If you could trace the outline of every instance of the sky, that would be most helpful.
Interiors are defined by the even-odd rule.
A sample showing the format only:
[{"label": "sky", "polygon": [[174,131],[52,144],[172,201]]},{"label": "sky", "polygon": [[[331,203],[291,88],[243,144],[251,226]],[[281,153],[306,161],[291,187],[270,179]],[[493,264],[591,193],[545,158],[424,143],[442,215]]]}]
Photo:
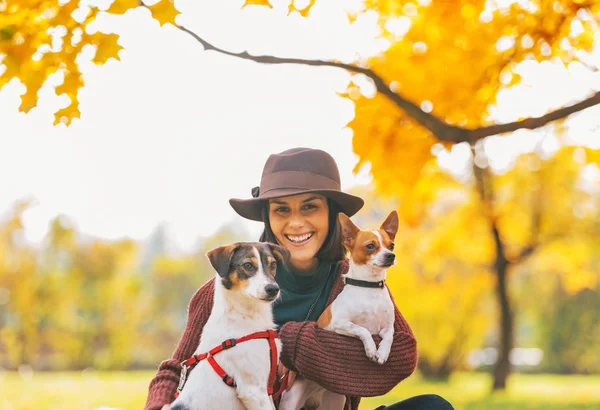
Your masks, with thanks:
[{"label": "sky", "polygon": [[[352,173],[358,158],[352,151],[351,131],[344,128],[353,115],[353,104],[335,94],[345,89],[351,75],[339,69],[292,66],[266,66],[206,51],[193,38],[170,25],[162,27],[142,8],[118,17],[104,15],[98,19],[98,28],[121,34],[121,61],[110,60],[105,66],[82,65],[85,85],[80,94],[81,119],[69,126],[53,126],[52,108],[67,105],[53,93],[52,82],[41,91],[39,106],[26,115],[18,112],[23,86],[13,81],[0,92],[0,216],[19,198],[33,198],[35,204],[25,215],[26,237],[36,243],[45,236],[50,219],[59,214],[67,215],[86,234],[111,239],[127,237],[143,241],[159,223],[167,223],[176,248],[190,249],[199,236],[208,236],[224,224],[236,222],[257,235],[261,224],[241,219],[229,206],[228,198],[249,198],[251,188],[258,184],[267,155],[300,145],[327,150],[339,163],[343,189],[372,182],[367,167],[356,174]],[[376,49],[374,20],[368,16],[352,27],[335,3],[318,2],[309,20],[296,16],[281,18],[284,11],[253,7],[240,10],[241,2],[195,1],[176,1],[182,13],[176,21],[218,46],[228,50],[291,57],[351,60],[356,52],[369,53]],[[528,112],[539,116],[549,107],[556,108],[582,98],[591,87],[600,90],[600,78],[572,66],[569,71],[537,66],[526,68],[528,85],[518,92],[499,97],[504,107],[495,114],[499,121],[511,121]],[[489,140],[494,164],[500,168],[509,166],[516,152],[531,150],[536,138],[522,138],[532,133],[524,130],[511,136]],[[598,132],[590,126],[600,111],[593,108],[581,114],[579,137],[595,143]],[[469,151],[458,146],[454,152],[442,154],[441,163],[458,170]]]}]

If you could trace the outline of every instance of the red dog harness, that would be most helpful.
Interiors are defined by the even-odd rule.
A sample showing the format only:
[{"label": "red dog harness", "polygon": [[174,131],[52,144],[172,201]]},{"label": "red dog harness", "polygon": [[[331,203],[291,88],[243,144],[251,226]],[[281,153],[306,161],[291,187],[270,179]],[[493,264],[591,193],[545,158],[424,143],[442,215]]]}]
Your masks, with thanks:
[{"label": "red dog harness", "polygon": [[235,339],[228,339],[223,342],[206,353],[195,355],[189,358],[181,363],[182,369],[179,384],[175,396],[176,399],[182,390],[187,379],[188,372],[199,362],[206,359],[213,369],[222,379],[224,383],[231,387],[236,387],[236,383],[234,379],[226,373],[224,369],[216,362],[214,355],[224,350],[230,349],[238,344],[249,340],[260,339],[267,339],[269,343],[271,364],[269,377],[267,387],[268,394],[274,398],[278,397],[285,387],[287,380],[282,379],[281,387],[274,395],[273,388],[277,372],[278,358],[277,348],[275,342],[278,333],[273,330],[266,331],[257,332]]}]

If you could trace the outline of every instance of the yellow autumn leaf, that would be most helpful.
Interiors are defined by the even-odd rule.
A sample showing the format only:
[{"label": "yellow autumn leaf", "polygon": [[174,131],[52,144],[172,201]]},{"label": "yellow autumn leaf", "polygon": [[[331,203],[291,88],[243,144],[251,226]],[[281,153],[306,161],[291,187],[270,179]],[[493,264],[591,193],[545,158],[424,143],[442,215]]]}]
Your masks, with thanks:
[{"label": "yellow autumn leaf", "polygon": [[266,7],[272,8],[274,8],[273,7],[268,0],[245,0],[245,2],[242,7],[243,8],[244,8],[249,5],[268,6]]},{"label": "yellow autumn leaf", "polygon": [[9,54],[2,60],[2,64],[6,67],[5,71],[0,75],[0,90],[13,78],[18,75],[20,70],[20,66],[19,61]]},{"label": "yellow autumn leaf", "polygon": [[107,12],[113,14],[124,14],[127,10],[135,8],[141,4],[140,0],[114,0]]},{"label": "yellow autumn leaf", "polygon": [[79,103],[77,100],[72,100],[71,104],[66,107],[61,109],[55,113],[55,118],[54,125],[62,123],[68,126],[74,118],[80,118]]},{"label": "yellow autumn leaf", "polygon": [[309,4],[307,5],[303,8],[297,8],[297,7],[294,0],[289,4],[288,11],[288,15],[295,11],[299,13],[300,15],[304,17],[308,17],[310,10],[315,3],[316,0],[309,0]]},{"label": "yellow autumn leaf", "polygon": [[38,98],[38,89],[32,88],[34,87],[29,87],[25,94],[21,95],[21,104],[18,111],[26,113],[36,106]]},{"label": "yellow autumn leaf", "polygon": [[100,65],[105,64],[108,59],[113,58],[120,60],[118,53],[122,48],[118,43],[119,35],[113,34],[98,33],[93,36],[95,40],[97,46],[97,50],[93,62]]},{"label": "yellow autumn leaf", "polygon": [[77,95],[78,90],[85,84],[82,77],[81,72],[72,70],[64,73],[64,79],[62,84],[56,87],[56,94],[66,94],[72,98]]},{"label": "yellow autumn leaf", "polygon": [[174,0],[160,0],[159,2],[151,6],[148,6],[152,14],[153,18],[160,22],[161,26],[167,23],[170,23],[176,26],[175,19],[180,13],[174,6]]}]

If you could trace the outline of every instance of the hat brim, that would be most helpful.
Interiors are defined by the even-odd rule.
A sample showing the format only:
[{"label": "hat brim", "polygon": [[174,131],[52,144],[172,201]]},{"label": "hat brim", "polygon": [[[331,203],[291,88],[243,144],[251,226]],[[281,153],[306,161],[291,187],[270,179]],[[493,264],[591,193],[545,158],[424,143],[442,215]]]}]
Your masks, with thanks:
[{"label": "hat brim", "polygon": [[312,190],[286,188],[282,189],[275,189],[258,198],[244,199],[231,198],[229,202],[233,209],[241,216],[247,219],[258,221],[263,221],[262,214],[262,210],[265,202],[271,199],[295,195],[310,193],[318,193],[336,202],[340,207],[342,212],[350,217],[357,213],[364,205],[364,201],[362,198],[336,190],[318,189]]}]

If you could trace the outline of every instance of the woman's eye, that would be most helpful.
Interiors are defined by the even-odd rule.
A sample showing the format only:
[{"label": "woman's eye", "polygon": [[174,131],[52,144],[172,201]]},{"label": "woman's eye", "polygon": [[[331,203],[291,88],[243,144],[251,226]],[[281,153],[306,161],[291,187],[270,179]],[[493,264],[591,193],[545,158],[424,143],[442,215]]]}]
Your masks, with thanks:
[{"label": "woman's eye", "polygon": [[375,249],[375,245],[371,243],[370,243],[366,245],[366,249],[370,251],[373,251]]},{"label": "woman's eye", "polygon": [[392,242],[392,244],[390,244],[389,249],[390,251],[394,251],[395,246]]},{"label": "woman's eye", "polygon": [[302,208],[305,210],[311,210],[316,208],[317,207],[313,204],[307,204]]},{"label": "woman's eye", "polygon": [[254,266],[253,265],[252,263],[248,262],[247,262],[243,264],[243,267],[247,270],[252,270]]},{"label": "woman's eye", "polygon": [[285,207],[280,207],[276,209],[275,212],[280,213],[284,213],[289,212],[289,208]]}]

